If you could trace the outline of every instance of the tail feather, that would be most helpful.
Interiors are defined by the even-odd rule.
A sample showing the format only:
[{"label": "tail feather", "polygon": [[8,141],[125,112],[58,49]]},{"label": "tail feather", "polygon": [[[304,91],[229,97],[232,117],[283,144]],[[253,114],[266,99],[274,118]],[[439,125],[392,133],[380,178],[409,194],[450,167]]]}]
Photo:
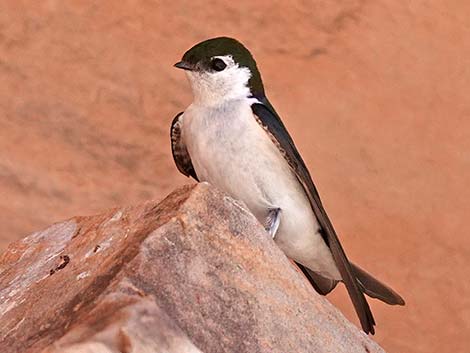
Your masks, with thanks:
[{"label": "tail feather", "polygon": [[378,299],[388,304],[393,305],[405,305],[405,301],[401,296],[388,286],[378,280],[355,264],[351,263],[352,268],[355,275],[360,288],[364,293],[370,297]]},{"label": "tail feather", "polygon": [[[367,301],[364,294],[370,297],[378,299],[390,305],[405,305],[405,302],[401,296],[388,286],[378,280],[355,264],[348,262],[349,272],[348,282],[343,280],[345,284],[360,320],[364,331],[368,333],[374,334],[374,329],[375,321]],[[334,289],[339,280],[326,278],[304,266],[296,262],[297,265],[309,281],[316,291],[320,294],[325,295]],[[339,264],[344,264],[344,261]]]},{"label": "tail feather", "polygon": [[305,276],[309,281],[310,283],[319,294],[325,295],[332,291],[336,286],[339,281],[333,279],[329,279],[320,275],[299,263],[295,262]]}]

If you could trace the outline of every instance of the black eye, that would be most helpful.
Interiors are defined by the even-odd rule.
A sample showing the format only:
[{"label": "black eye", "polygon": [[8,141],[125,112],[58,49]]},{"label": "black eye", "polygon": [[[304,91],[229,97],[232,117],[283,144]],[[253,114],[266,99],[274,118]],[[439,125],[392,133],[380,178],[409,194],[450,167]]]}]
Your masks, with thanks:
[{"label": "black eye", "polygon": [[213,70],[218,71],[223,71],[226,67],[227,66],[223,60],[218,58],[214,58],[211,62],[211,66]]}]

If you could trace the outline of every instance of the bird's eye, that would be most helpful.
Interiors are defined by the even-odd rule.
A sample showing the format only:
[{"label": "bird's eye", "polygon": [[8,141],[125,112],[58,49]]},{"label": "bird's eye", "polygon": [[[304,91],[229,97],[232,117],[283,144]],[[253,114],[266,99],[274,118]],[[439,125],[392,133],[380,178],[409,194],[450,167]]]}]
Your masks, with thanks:
[{"label": "bird's eye", "polygon": [[226,67],[227,66],[225,62],[222,59],[218,58],[214,58],[211,62],[211,67],[216,71],[223,71]]}]

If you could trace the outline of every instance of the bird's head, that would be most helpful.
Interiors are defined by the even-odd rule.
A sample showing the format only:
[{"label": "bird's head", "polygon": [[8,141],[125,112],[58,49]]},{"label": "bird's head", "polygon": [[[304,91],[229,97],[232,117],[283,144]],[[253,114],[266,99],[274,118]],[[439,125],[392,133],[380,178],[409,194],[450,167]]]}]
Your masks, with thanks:
[{"label": "bird's head", "polygon": [[195,102],[202,104],[219,104],[229,100],[243,98],[255,95],[264,95],[264,90],[262,80],[255,61],[248,49],[242,44],[234,39],[226,37],[218,37],[201,42],[194,46],[185,53],[181,61],[174,65],[175,67],[186,70],[187,76],[190,82],[194,97]]}]

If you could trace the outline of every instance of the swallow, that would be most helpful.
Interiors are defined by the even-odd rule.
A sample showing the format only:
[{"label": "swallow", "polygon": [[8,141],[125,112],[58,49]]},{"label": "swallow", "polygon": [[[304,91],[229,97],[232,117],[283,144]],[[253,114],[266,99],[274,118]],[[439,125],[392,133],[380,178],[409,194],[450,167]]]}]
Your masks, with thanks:
[{"label": "swallow", "polygon": [[309,171],[286,128],[266,96],[261,76],[253,56],[245,46],[233,38],[218,37],[201,42],[189,49],[174,66],[185,71],[193,93],[193,102],[173,119],[170,133],[173,158],[179,171],[186,176],[209,183],[236,199],[243,201],[285,254],[294,261],[318,293],[325,295],[332,291],[339,282],[343,282],[350,297],[364,332],[374,334],[375,321],[365,295],[378,299],[390,305],[405,305],[403,298],[392,289],[353,263],[349,261],[323,205]]}]

